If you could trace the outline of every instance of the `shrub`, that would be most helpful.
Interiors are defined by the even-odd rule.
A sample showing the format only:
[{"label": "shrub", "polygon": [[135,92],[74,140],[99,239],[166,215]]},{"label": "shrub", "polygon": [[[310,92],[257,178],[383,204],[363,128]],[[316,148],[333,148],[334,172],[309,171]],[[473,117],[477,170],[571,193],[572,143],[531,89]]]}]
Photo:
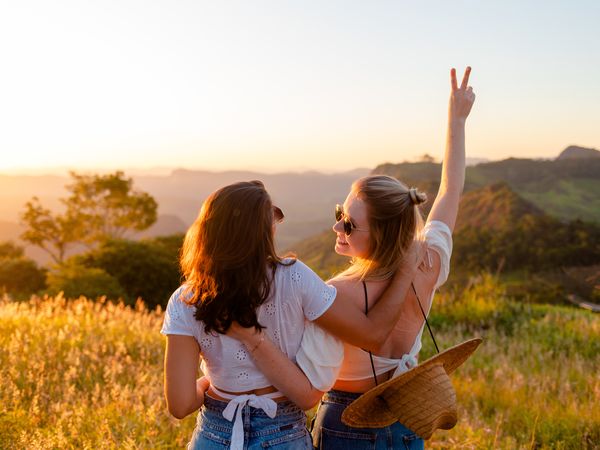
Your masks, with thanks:
[{"label": "shrub", "polygon": [[4,291],[9,293],[16,297],[28,297],[44,288],[46,275],[45,270],[38,267],[34,261],[24,256],[23,248],[11,242],[0,243],[0,291]]},{"label": "shrub", "polygon": [[70,260],[66,264],[59,266],[48,274],[47,279],[49,293],[56,294],[63,291],[65,298],[79,298],[81,295],[89,298],[96,298],[105,296],[111,299],[125,298],[125,292],[117,280],[112,276],[102,269],[86,267],[78,264],[76,260]]},{"label": "shrub", "polygon": [[140,241],[118,240],[112,240],[105,243],[99,248],[80,257],[81,264],[87,267],[100,269],[116,279],[125,292],[125,299],[127,304],[133,305],[138,297],[142,298],[150,308],[157,305],[166,306],[168,299],[174,290],[180,285],[181,279],[178,261],[178,251],[182,241],[182,236],[174,236]]}]

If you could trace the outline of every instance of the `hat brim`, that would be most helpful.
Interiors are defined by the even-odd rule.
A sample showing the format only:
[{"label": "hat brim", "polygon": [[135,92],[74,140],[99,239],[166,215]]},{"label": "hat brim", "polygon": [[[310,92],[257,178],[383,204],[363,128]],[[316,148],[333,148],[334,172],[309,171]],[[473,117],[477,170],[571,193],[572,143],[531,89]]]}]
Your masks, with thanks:
[{"label": "hat brim", "polygon": [[[411,422],[417,413],[416,409],[426,409],[425,414],[427,419],[420,418],[436,428],[448,429],[453,427],[456,422],[455,401],[455,393],[448,376],[467,360],[482,342],[482,338],[473,338],[437,354],[399,376],[377,386],[365,393],[349,405],[342,414],[342,422],[349,426],[365,428],[377,428],[387,426],[399,421],[408,426],[406,422]],[[423,424],[423,430],[428,430],[427,424]],[[433,430],[423,433],[430,435]],[[408,401],[413,397],[415,402]],[[425,440],[429,437],[421,435]]]}]

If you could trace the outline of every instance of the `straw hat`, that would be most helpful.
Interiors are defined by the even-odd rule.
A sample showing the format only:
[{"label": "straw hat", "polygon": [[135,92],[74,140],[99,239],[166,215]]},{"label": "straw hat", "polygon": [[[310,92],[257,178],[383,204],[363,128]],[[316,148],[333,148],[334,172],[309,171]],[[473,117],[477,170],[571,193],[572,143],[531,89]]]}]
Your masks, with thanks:
[{"label": "straw hat", "polygon": [[349,405],[342,414],[342,422],[348,426],[364,428],[379,428],[388,426],[398,421],[427,441],[436,429],[452,429],[457,423],[456,395],[449,376],[454,370],[464,363],[482,342],[481,338],[474,338],[443,351],[399,376],[377,386],[365,393]]}]

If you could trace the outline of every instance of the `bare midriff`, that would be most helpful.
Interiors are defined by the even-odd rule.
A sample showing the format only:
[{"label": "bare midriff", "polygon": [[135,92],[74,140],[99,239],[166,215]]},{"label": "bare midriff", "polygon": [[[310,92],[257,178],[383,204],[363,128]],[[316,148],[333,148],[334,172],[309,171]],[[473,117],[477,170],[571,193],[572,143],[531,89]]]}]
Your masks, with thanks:
[{"label": "bare midriff", "polygon": [[[224,390],[217,387],[218,390],[224,393],[236,396],[245,395],[249,395],[253,394],[259,396],[278,391],[274,386],[269,386],[262,388],[246,391],[236,392]],[[219,395],[215,393],[211,386],[206,393],[211,397],[218,400],[228,402],[231,400],[228,398],[224,398]],[[276,402],[279,402],[287,400],[287,397],[281,396],[272,399]]]},{"label": "bare midriff", "polygon": [[[332,389],[348,392],[355,393],[363,393],[375,387],[375,382],[372,375],[369,379],[355,380],[337,380]],[[390,379],[395,369],[393,369],[385,373],[377,375],[377,380],[379,384],[380,384]]]}]

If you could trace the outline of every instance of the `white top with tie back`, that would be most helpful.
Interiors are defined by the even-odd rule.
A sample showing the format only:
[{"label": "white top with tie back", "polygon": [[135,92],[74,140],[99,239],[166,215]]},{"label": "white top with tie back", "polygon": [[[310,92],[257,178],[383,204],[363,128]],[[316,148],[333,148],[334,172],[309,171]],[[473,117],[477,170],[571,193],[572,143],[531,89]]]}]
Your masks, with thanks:
[{"label": "white top with tie back", "polygon": [[[264,333],[295,363],[302,338],[306,322],[318,318],[332,305],[336,295],[335,287],[328,285],[300,260],[288,265],[293,259],[283,259],[284,264],[278,264],[272,281],[270,294],[266,301],[256,309],[258,322],[265,327]],[[272,385],[256,366],[244,345],[240,342],[226,335],[213,332],[205,332],[203,323],[195,319],[195,307],[184,302],[185,285],[175,290],[168,303],[161,332],[165,335],[184,335],[193,337],[199,344],[202,363],[202,371],[210,380],[212,385],[222,390],[234,392],[250,391]]]},{"label": "white top with tie back", "polygon": [[[365,380],[373,376],[369,353],[357,347],[342,342],[329,334],[316,325],[310,324],[305,331],[301,347],[296,357],[298,364],[315,387],[324,391],[329,390],[333,384],[329,380],[337,375],[337,379],[347,381]],[[439,274],[431,294],[428,299],[421,299],[424,311],[427,315],[431,307],[435,291],[440,286],[448,279],[452,249],[452,234],[448,226],[443,221],[428,221],[424,228],[423,233],[428,249],[437,252],[441,261]],[[410,351],[398,359],[372,355],[376,374],[380,375],[394,369],[393,378],[419,364],[417,358],[422,346],[421,339],[424,326],[424,319],[422,315],[410,320],[419,320],[423,323],[417,333]],[[340,367],[338,361],[344,360]]]}]

